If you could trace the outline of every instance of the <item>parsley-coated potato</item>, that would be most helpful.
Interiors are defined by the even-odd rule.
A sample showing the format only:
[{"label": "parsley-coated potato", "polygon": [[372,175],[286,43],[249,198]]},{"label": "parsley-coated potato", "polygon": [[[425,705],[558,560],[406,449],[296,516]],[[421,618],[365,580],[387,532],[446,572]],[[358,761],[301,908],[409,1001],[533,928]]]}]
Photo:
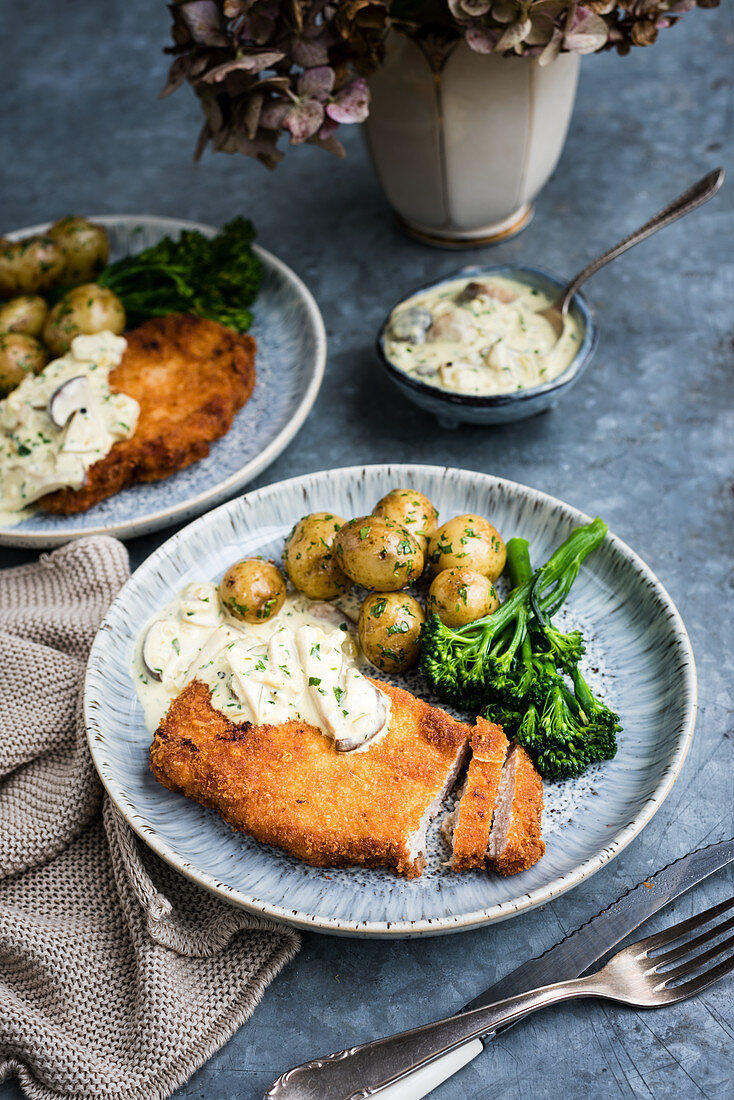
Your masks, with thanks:
[{"label": "parsley-coated potato", "polygon": [[43,331],[43,340],[53,355],[62,355],[67,351],[73,338],[80,334],[92,335],[104,331],[109,331],[117,335],[123,332],[126,320],[124,308],[118,297],[107,288],[93,283],[87,283],[73,288],[64,295],[48,314]]},{"label": "parsley-coated potato", "polygon": [[42,297],[35,295],[21,295],[10,300],[0,307],[0,332],[21,332],[33,337],[38,337],[41,333],[48,310],[46,303]]},{"label": "parsley-coated potato", "polygon": [[419,602],[407,593],[387,592],[370,594],[362,603],[358,625],[360,645],[367,659],[376,667],[389,672],[403,671],[415,663],[420,651],[419,639],[421,626],[425,617]]},{"label": "parsley-coated potato", "polygon": [[59,281],[64,265],[63,251],[57,242],[47,236],[39,236],[13,242],[4,239],[0,241],[0,297],[10,297],[47,290]]},{"label": "parsley-coated potato", "polygon": [[262,623],[275,617],[281,609],[286,597],[286,581],[279,569],[271,563],[257,558],[250,558],[236,563],[225,573],[220,586],[220,600],[224,609],[235,618],[250,623]]},{"label": "parsley-coated potato", "polygon": [[0,397],[4,397],[19,385],[27,375],[40,373],[46,365],[48,358],[45,350],[37,340],[25,333],[13,332],[0,334]]},{"label": "parsley-coated potato", "polygon": [[496,610],[499,606],[499,600],[494,586],[487,576],[470,568],[465,567],[440,571],[432,581],[426,601],[426,609],[428,613],[436,613],[444,624],[451,627],[458,627],[474,621]]},{"label": "parsley-coated potato", "polygon": [[373,515],[390,519],[406,528],[419,544],[425,555],[430,538],[436,533],[438,522],[438,511],[428,498],[416,491],[409,489],[394,489],[379,501],[373,510]]},{"label": "parsley-coated potato", "polygon": [[343,571],[356,583],[366,588],[382,592],[397,591],[419,578],[423,570],[424,562],[423,552],[417,541],[405,528],[389,519],[369,515],[353,519],[341,527],[334,540],[338,562]]},{"label": "parsley-coated potato", "polygon": [[77,216],[67,216],[56,222],[48,232],[48,236],[55,240],[62,250],[64,257],[63,273],[60,280],[63,286],[92,282],[105,266],[109,257],[109,241],[106,229]]},{"label": "parsley-coated potato", "polygon": [[505,544],[494,526],[478,514],[466,514],[453,518],[444,524],[430,541],[428,556],[435,574],[447,569],[468,567],[494,580],[500,576],[505,566],[506,556]]},{"label": "parsley-coated potato", "polygon": [[303,517],[296,523],[285,542],[283,553],[283,561],[287,574],[293,585],[311,599],[329,600],[348,591],[353,584],[339,566],[333,546],[335,535],[346,521],[341,517],[325,512],[318,512]]}]

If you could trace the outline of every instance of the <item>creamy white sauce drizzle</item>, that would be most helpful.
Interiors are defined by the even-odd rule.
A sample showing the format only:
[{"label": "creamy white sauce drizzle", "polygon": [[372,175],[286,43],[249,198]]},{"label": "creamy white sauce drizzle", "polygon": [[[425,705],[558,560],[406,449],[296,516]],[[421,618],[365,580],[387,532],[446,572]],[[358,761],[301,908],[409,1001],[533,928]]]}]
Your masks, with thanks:
[{"label": "creamy white sauce drizzle", "polygon": [[132,672],[149,732],[155,732],[174,697],[193,679],[205,683],[212,691],[211,703],[234,723],[277,724],[296,719],[320,728],[342,750],[366,748],[386,732],[389,720],[389,699],[358,670],[359,646],[348,626],[348,618],[331,604],[311,601],[301,595],[289,595],[279,614],[269,622],[250,624],[237,620],[222,608],[217,585],[205,581],[189,584],[145,626],[136,646]]},{"label": "creamy white sauce drizzle", "polygon": [[458,279],[408,299],[394,310],[385,337],[385,351],[389,360],[401,371],[439,389],[458,393],[487,395],[506,393],[539,385],[557,377],[570,365],[578,350],[581,338],[580,328],[572,316],[568,316],[563,334],[558,342],[550,323],[537,312],[552,304],[549,296],[521,281],[498,276]]},{"label": "creamy white sauce drizzle", "polygon": [[[137,424],[140,408],[134,399],[124,394],[110,392],[109,372],[119,364],[127,345],[125,339],[108,331],[93,335],[80,335],[73,340],[69,352],[48,364],[41,374],[28,376],[0,404],[0,524],[16,525],[33,512],[31,505],[40,497],[61,488],[79,489],[84,483],[88,468],[109,452],[115,442],[131,437]],[[57,423],[52,416],[52,400],[65,382],[66,398],[56,402]],[[58,424],[58,412],[69,416],[65,423]]]}]

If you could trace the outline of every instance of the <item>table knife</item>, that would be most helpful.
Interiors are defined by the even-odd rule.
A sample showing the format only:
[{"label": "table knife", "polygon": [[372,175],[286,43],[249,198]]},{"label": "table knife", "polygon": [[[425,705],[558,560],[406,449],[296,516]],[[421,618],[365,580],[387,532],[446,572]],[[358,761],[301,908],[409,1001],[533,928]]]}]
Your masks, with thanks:
[{"label": "table knife", "polygon": [[[707,846],[682,857],[652,875],[626,892],[615,902],[540,956],[521,965],[477,996],[460,1011],[469,1011],[542,985],[580,976],[646,920],[676,898],[734,860],[734,838]],[[444,1056],[427,1063],[384,1088],[354,1088],[345,1075],[343,1089],[334,1077],[340,1076],[337,1066],[348,1072],[349,1050],[317,1059],[286,1072],[266,1091],[265,1100],[362,1100],[375,1094],[381,1100],[420,1100],[482,1052],[485,1043],[498,1033],[508,1029],[504,1027],[479,1039],[475,1039]],[[387,1066],[385,1080],[393,1076]]]}]

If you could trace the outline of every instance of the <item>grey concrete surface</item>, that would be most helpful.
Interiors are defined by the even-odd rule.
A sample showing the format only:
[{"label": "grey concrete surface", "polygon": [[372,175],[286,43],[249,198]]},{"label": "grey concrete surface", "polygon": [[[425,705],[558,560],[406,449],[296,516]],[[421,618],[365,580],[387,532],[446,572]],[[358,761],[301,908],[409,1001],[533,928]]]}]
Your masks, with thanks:
[{"label": "grey concrete surface", "polygon": [[[348,159],[342,163],[312,148],[294,149],[274,175],[243,159],[207,155],[198,167],[190,159],[199,124],[198,106],[187,89],[160,103],[168,20],[164,5],[137,0],[68,0],[60,5],[30,0],[3,7],[0,220],[4,230],[72,212],[152,212],[220,223],[241,211],[255,219],[261,243],[292,265],[311,287],[322,309],[329,336],[328,374],[315,408],[293,445],[255,484],[354,462],[417,460],[489,471],[535,486],[605,519],[657,572],[679,606],[692,637],[700,679],[700,711],[694,744],[673,794],[639,838],[593,878],[546,907],[500,925],[454,937],[386,944],[306,935],[299,956],[266,993],[252,1020],[177,1093],[179,1100],[256,1100],[279,1071],[306,1058],[424,1020],[455,1008],[524,958],[538,954],[651,871],[688,850],[733,834],[732,679],[734,366],[734,165],[732,161],[734,16],[731,3],[688,15],[650,50],[585,59],[569,140],[555,176],[541,196],[532,226],[512,242],[458,256],[414,244],[398,232],[372,175],[358,132],[347,133]],[[397,395],[379,371],[371,346],[377,323],[400,292],[467,262],[522,260],[569,274],[719,162],[733,173],[715,202],[600,273],[587,290],[601,324],[601,342],[592,368],[558,410],[514,427],[444,431]],[[437,1100],[532,1096],[539,1100],[734,1095],[732,982],[717,985],[695,1001],[652,1014],[588,1002],[552,1009],[507,1033],[465,1071],[435,1093]],[[674,908],[677,914],[730,893],[732,876],[723,875]],[[165,535],[130,543],[133,564],[139,563]],[[27,553],[0,550],[3,565],[29,560]],[[0,1100],[15,1100],[21,1092],[10,1082],[0,1087]]]}]

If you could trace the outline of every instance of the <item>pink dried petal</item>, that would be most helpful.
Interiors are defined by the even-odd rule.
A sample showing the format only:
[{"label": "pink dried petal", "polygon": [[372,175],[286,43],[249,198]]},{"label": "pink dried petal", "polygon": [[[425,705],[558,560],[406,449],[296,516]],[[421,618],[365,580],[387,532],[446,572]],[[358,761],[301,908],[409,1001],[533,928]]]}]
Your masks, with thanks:
[{"label": "pink dried petal", "polygon": [[586,9],[577,9],[571,22],[571,27],[566,30],[563,43],[565,49],[582,55],[598,51],[606,44],[608,36],[608,28],[603,19]]},{"label": "pink dried petal", "polygon": [[497,33],[490,30],[480,25],[471,25],[465,32],[465,39],[470,48],[475,52],[482,54],[488,54],[492,52],[498,37]]},{"label": "pink dried petal", "polygon": [[274,99],[265,103],[262,108],[259,119],[259,123],[260,127],[271,130],[276,130],[281,128],[290,107],[290,101],[283,99]]},{"label": "pink dried petal", "polygon": [[281,51],[253,50],[247,55],[224,63],[210,70],[201,79],[208,83],[217,83],[222,81],[231,73],[238,71],[249,73],[258,72],[270,68],[285,56]]},{"label": "pink dried petal", "polygon": [[305,69],[325,65],[329,60],[328,48],[334,37],[322,31],[315,35],[305,35],[294,39],[290,50],[291,56],[294,62]]},{"label": "pink dried petal", "polygon": [[304,71],[298,79],[298,93],[323,102],[327,100],[333,89],[335,78],[334,70],[328,66],[318,66]]},{"label": "pink dried petal", "polygon": [[324,107],[315,100],[306,99],[289,106],[282,126],[291,133],[291,144],[303,143],[319,130],[324,118]]},{"label": "pink dried petal", "polygon": [[357,78],[340,91],[332,102],[327,106],[326,111],[330,118],[339,123],[354,123],[363,121],[368,117],[370,97],[366,80],[362,78]]}]

